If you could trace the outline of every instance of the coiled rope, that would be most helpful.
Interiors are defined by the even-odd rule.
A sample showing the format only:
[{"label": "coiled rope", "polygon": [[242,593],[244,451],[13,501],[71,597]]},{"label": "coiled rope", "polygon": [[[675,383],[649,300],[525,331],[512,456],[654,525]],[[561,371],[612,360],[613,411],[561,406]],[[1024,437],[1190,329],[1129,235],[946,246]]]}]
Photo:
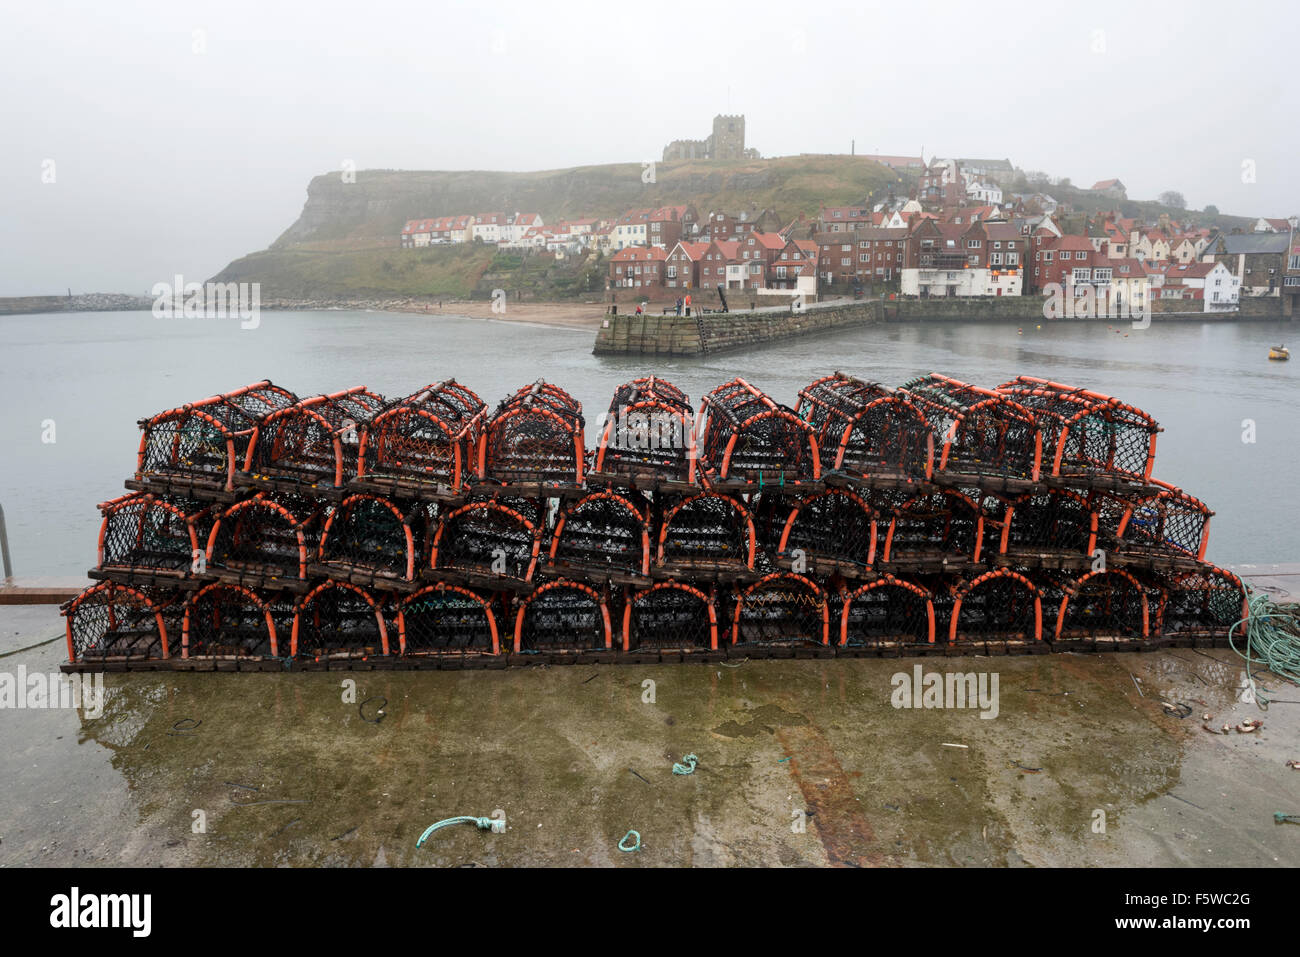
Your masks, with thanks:
[{"label": "coiled rope", "polygon": [[[1264,593],[1259,592],[1249,597],[1248,615],[1234,624],[1229,631],[1229,642],[1234,651],[1245,660],[1247,679],[1251,691],[1261,708],[1267,709],[1270,699],[1257,688],[1251,666],[1257,666],[1300,685],[1300,618],[1296,615],[1297,605],[1278,605]],[[1245,649],[1238,647],[1234,638],[1245,635]]]},{"label": "coiled rope", "polygon": [[693,753],[684,756],[683,763],[674,763],[672,770],[673,775],[689,775],[694,773],[699,758]]}]

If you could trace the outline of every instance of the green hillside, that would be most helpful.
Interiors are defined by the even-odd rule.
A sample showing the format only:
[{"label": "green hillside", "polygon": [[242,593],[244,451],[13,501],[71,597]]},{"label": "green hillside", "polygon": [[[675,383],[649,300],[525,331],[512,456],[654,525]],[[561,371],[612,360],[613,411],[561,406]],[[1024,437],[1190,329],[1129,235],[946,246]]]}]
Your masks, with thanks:
[{"label": "green hillside", "polygon": [[814,215],[821,204],[848,204],[886,196],[893,187],[904,195],[908,186],[890,169],[859,157],[831,156],[719,162],[687,161],[655,165],[653,183],[642,182],[646,173],[641,164],[622,164],[520,173],[482,171],[358,171],[355,183],[344,183],[338,173],[315,177],[308,186],[308,198],[300,217],[268,248],[230,263],[216,281],[261,281],[263,298],[301,298],[395,296],[468,297],[489,272],[496,284],[524,291],[524,298],[564,298],[594,291],[592,275],[598,265],[591,256],[556,264],[547,256],[496,257],[496,250],[471,244],[416,250],[399,248],[397,235],[408,219],[487,211],[538,211],[546,222],[582,217],[613,218],[632,208],[691,203],[704,215],[715,208],[735,212],[772,209],[784,223],[802,214]]}]

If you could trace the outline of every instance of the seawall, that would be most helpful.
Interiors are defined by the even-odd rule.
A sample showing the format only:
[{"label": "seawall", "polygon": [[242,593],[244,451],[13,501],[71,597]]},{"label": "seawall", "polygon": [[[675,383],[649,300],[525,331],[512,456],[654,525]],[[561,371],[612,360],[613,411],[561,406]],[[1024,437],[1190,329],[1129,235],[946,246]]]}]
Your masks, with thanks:
[{"label": "seawall", "polygon": [[813,305],[799,311],[777,307],[754,310],[686,316],[670,315],[608,315],[602,320],[593,350],[595,355],[702,355],[743,348],[757,344],[824,333],[843,328],[879,322],[884,318],[884,306],[878,299]]}]

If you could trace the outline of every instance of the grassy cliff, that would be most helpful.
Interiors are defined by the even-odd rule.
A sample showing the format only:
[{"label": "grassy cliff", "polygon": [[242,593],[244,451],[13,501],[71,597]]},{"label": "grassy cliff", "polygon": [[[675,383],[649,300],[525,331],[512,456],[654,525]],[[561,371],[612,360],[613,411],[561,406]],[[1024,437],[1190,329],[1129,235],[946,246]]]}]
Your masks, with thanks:
[{"label": "grassy cliff", "polygon": [[406,220],[481,211],[539,212],[545,222],[581,217],[613,218],[632,208],[691,203],[704,215],[715,208],[734,212],[772,209],[782,221],[817,212],[819,204],[848,204],[886,195],[892,187],[905,194],[907,187],[892,170],[858,157],[832,156],[715,162],[689,161],[656,164],[652,183],[641,164],[621,164],[532,172],[452,171],[358,171],[354,183],[345,183],[338,172],[315,177],[308,186],[308,199],[299,218],[267,249],[235,260],[214,279],[218,281],[259,281],[264,298],[303,298],[401,296],[465,297],[492,284],[524,293],[524,298],[568,298],[604,288],[593,284],[599,265],[592,256],[557,264],[547,256],[498,257],[495,249],[472,244],[417,250],[400,249],[397,236]]}]

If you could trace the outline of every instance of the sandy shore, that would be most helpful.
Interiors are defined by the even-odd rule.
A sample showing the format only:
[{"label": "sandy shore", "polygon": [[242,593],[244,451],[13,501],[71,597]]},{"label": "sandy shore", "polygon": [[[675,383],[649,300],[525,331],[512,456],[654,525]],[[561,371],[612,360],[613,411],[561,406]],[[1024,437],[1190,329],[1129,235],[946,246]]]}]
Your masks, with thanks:
[{"label": "sandy shore", "polygon": [[494,311],[490,301],[459,301],[445,300],[440,306],[436,303],[428,305],[416,304],[394,308],[393,311],[433,315],[466,316],[473,318],[583,328],[596,328],[608,307],[601,303],[504,303],[504,311]]}]

